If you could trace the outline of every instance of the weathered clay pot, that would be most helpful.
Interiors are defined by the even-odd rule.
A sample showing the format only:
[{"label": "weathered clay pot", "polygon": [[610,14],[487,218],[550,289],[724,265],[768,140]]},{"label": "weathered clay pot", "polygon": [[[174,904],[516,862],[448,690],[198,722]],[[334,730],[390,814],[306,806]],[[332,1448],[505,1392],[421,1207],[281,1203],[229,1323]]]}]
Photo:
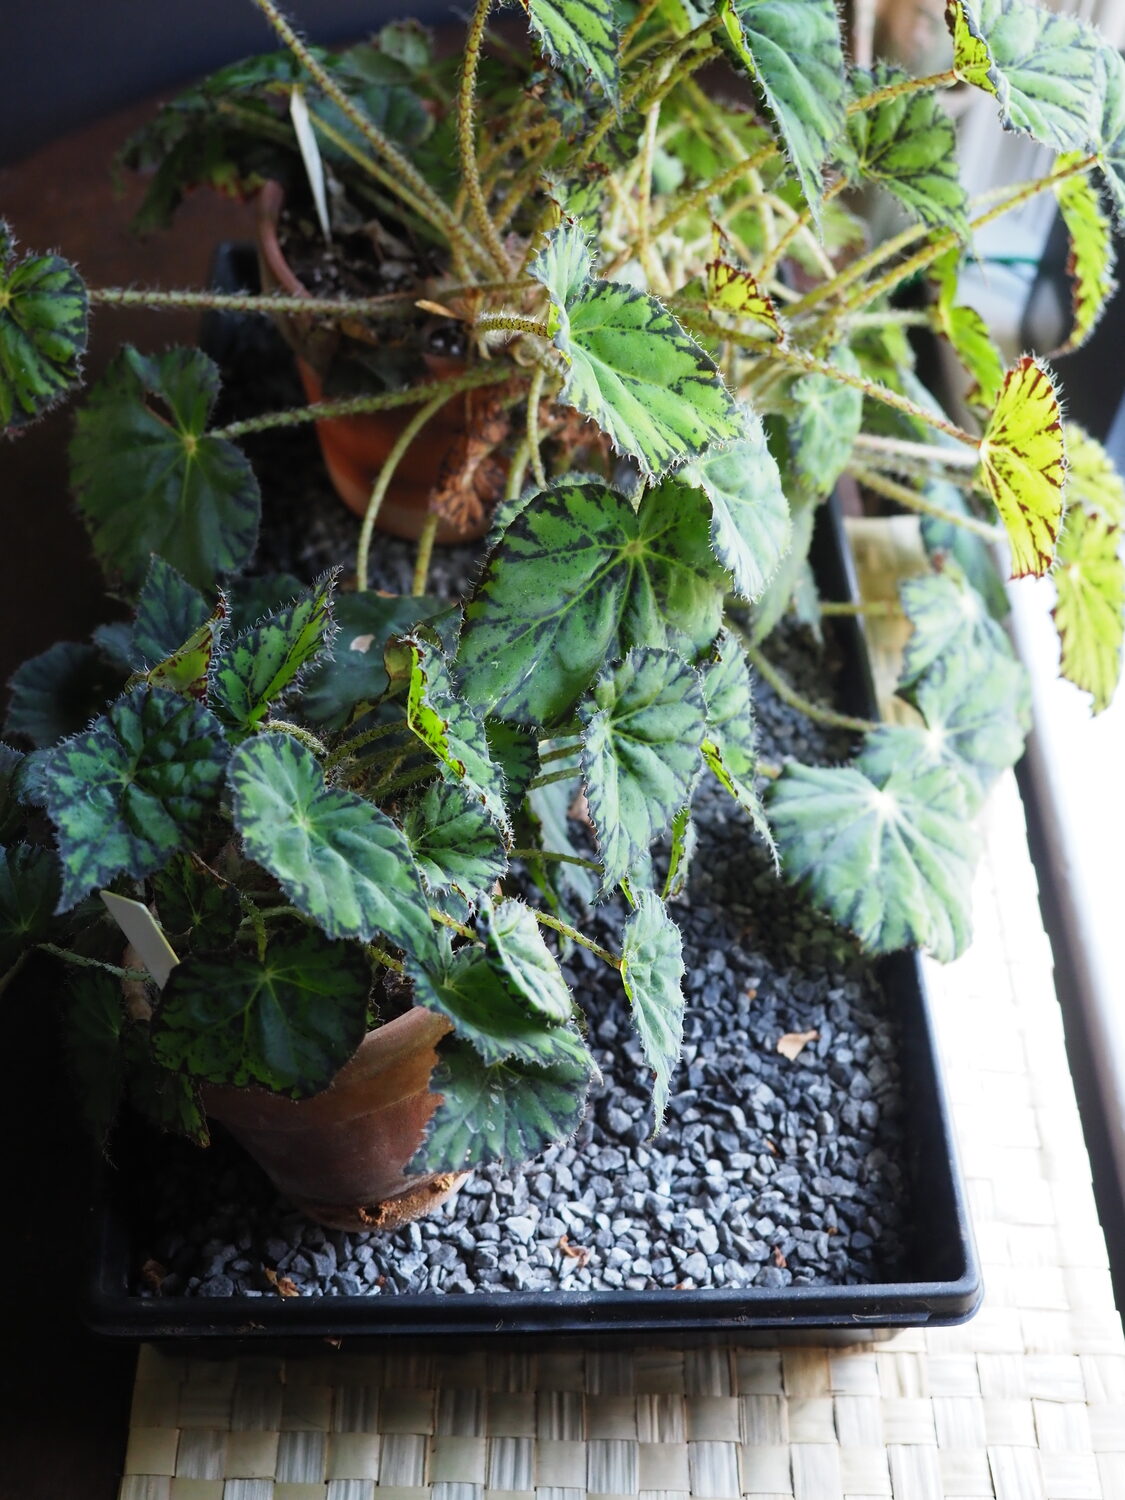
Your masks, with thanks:
[{"label": "weathered clay pot", "polygon": [[436,1058],[435,1045],[450,1028],[445,1019],[417,1006],[367,1036],[356,1053],[324,1092],[302,1101],[288,1100],[261,1089],[207,1086],[202,1093],[207,1114],[224,1125],[266,1172],[282,1194],[306,1215],[329,1227],[347,1230],[393,1229],[436,1208],[460,1187],[468,1173],[408,1177],[404,1169],[420,1144],[424,1128],[440,1100],[428,1087]]},{"label": "weathered clay pot", "polygon": [[[377,528],[392,535],[416,540],[427,518],[430,493],[437,482],[447,456],[465,430],[466,399],[458,395],[437,411],[401,460],[377,518]],[[414,408],[318,421],[315,425],[325,466],[341,500],[357,514],[364,515],[378,473]],[[280,250],[277,229],[283,201],[282,188],[272,181],[262,188],[256,198],[256,228],[262,291],[278,290],[293,296],[309,295]],[[341,334],[297,315],[276,319],[295,354],[299,375],[310,404],[324,399],[323,377]],[[435,538],[440,544],[475,540],[486,532],[489,518],[483,515],[477,525],[460,527],[442,518]],[[453,359],[426,354],[423,359],[434,380],[457,374],[465,367]]]}]

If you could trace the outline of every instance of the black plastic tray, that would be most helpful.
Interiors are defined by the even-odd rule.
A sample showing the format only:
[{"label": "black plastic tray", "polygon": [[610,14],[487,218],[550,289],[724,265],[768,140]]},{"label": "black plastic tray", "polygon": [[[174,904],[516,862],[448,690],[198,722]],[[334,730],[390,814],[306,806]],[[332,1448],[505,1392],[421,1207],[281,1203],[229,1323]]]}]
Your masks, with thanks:
[{"label": "black plastic tray", "polygon": [[[408,1339],[421,1346],[466,1336],[494,1343],[553,1340],[680,1344],[777,1342],[788,1334],[825,1343],[869,1340],[892,1328],[964,1323],[977,1310],[983,1294],[919,959],[913,954],[898,954],[879,963],[879,978],[894,1001],[901,1027],[907,1164],[914,1215],[908,1252],[909,1279],[861,1286],[801,1285],[782,1288],[706,1288],[687,1290],[440,1293],[294,1298],[140,1297],[129,1292],[131,1253],[127,1184],[107,1167],[99,1175],[100,1198],[92,1212],[93,1252],[86,1321],[101,1335],[152,1340],[201,1340],[214,1350],[220,1340],[248,1343],[329,1339]],[[855,598],[855,579],[839,513],[834,505],[822,510],[814,542],[813,563],[821,590],[829,599]],[[845,652],[844,698],[858,713],[875,714],[875,697],[862,623],[844,616],[833,623]]]}]

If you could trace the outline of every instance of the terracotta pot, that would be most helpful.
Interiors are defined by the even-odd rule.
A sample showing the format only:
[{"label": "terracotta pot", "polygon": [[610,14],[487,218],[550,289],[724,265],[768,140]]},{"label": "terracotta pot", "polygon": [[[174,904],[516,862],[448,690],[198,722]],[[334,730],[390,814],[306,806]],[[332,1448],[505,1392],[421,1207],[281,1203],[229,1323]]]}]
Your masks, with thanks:
[{"label": "terracotta pot", "polygon": [[303,1101],[288,1100],[258,1088],[208,1086],[202,1093],[207,1114],[224,1125],[266,1172],[282,1194],[305,1214],[329,1227],[350,1230],[393,1229],[436,1208],[460,1187],[468,1173],[410,1177],[404,1171],[440,1098],[429,1091],[430,1076],[436,1061],[435,1044],[451,1029],[445,1019],[417,1006],[388,1024],[368,1034],[355,1055],[323,1092]]},{"label": "terracotta pot", "polygon": [[[466,408],[465,396],[456,396],[436,412],[400,462],[378,515],[377,528],[392,535],[416,540],[427,517],[430,493],[438,480],[445,459],[464,432]],[[413,407],[320,421],[315,426],[324,462],[337,493],[354,513],[365,514],[373,485]],[[256,197],[256,228],[262,291],[278,290],[293,296],[310,295],[285,259],[278,240],[278,223],[284,196],[280,185],[268,182]],[[276,319],[295,354],[299,376],[310,404],[324,399],[324,376],[343,335],[338,331],[297,315]],[[435,539],[441,544],[474,540],[486,532],[489,518],[484,514],[477,525],[459,527],[442,518]],[[462,362],[436,355],[422,356],[432,379],[448,378],[464,369]]]}]

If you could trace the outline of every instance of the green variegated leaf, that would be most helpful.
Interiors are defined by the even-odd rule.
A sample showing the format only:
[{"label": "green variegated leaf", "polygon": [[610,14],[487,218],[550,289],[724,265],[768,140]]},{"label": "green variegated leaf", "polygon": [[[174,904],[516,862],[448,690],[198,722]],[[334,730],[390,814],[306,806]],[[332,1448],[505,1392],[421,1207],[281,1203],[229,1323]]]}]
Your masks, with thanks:
[{"label": "green variegated leaf", "polygon": [[1102,112],[1105,81],[1105,53],[1109,50],[1093,28],[1071,15],[1054,13],[1029,0],[949,0],[946,11],[954,33],[955,67],[961,77],[997,96],[1004,128],[1026,132],[1039,141],[1062,151],[1085,148],[1092,140]]},{"label": "green variegated leaf", "polygon": [[204,707],[175,693],[143,686],[122,697],[86,730],[46,752],[37,769],[37,794],[55,825],[64,880],[58,910],[66,911],[91,890],[108,884],[121,873],[139,879],[160,868],[172,855],[193,844],[209,815],[217,809],[228,752],[219,721]]},{"label": "green variegated leaf", "polygon": [[837,921],[852,930],[866,948],[878,954],[918,945],[947,962],[962,953],[970,938],[970,894],[976,849],[962,778],[949,767],[899,763],[873,779],[856,766],[825,768],[790,763],[767,791],[767,806],[786,875]]},{"label": "green variegated leaf", "polygon": [[404,815],[404,832],[425,883],[432,892],[455,890],[470,902],[484,896],[506,872],[508,861],[503,839],[481,802],[462,784],[455,782],[434,782]]},{"label": "green variegated leaf", "polygon": [[556,960],[546,944],[534,912],[520,900],[506,900],[495,905],[485,904],[481,914],[481,924],[493,968],[502,978],[513,997],[548,1024],[561,1024],[570,1021],[574,1014],[574,1001]]},{"label": "green variegated leaf", "polygon": [[973,377],[975,384],[966,394],[966,400],[991,411],[999,396],[1005,374],[1002,357],[983,318],[975,309],[955,304],[961,255],[959,248],[942,257],[931,269],[940,290],[933,314],[936,330],[948,339],[963,366]]},{"label": "green variegated leaf", "polygon": [[743,436],[727,448],[712,448],[682,467],[666,484],[683,484],[703,490],[711,504],[711,540],[717,558],[731,572],[736,590],[751,602],[761,596],[776,571],[789,545],[791,525],[788,507],[776,463],[767,446],[761,422],[755,414],[742,407]]},{"label": "green variegated leaf", "polygon": [[[585,857],[571,839],[568,811],[580,789],[577,773],[573,782],[559,781],[530,790],[527,795],[527,808],[533,826],[537,826],[539,848],[571,856],[571,860]],[[597,888],[591,871],[583,866],[567,861],[540,861],[538,870],[533,862],[529,864],[538,882],[551,901],[565,907],[572,897],[584,911],[593,907],[597,893]]]},{"label": "green variegated leaf", "polygon": [[669,1096],[671,1071],[680,1058],[683,1030],[684,999],[681,987],[684,973],[681,933],[656,895],[644,889],[638,893],[636,910],[628,918],[623,933],[621,977],[647,1063],[654,1069],[654,1131],[660,1128]]},{"label": "green variegated leaf", "polygon": [[702,452],[710,442],[733,440],[740,434],[737,409],[714,363],[657,299],[627,284],[590,279],[590,257],[583,229],[565,224],[554,232],[528,269],[550,292],[553,312],[548,326],[570,369],[558,399],[590,417],[609,435],[618,451],[634,458],[645,475],[660,475],[677,463]]},{"label": "green variegated leaf", "polygon": [[151,883],[152,896],[160,926],[177,951],[189,944],[194,948],[216,952],[234,942],[245,914],[235,888],[223,882],[208,867],[186,855],[179,855],[154,876]]},{"label": "green variegated leaf", "polygon": [[59,862],[52,850],[18,843],[10,848],[0,847],[0,978],[4,975],[26,950],[49,936],[60,890]]},{"label": "green variegated leaf", "polygon": [[[890,192],[912,215],[930,226],[953,229],[962,239],[967,237],[967,194],[961,182],[956,155],[956,135],[952,119],[933,92],[912,91],[884,100],[872,108],[855,112],[848,117],[848,136],[855,158],[847,166],[862,179],[876,182]],[[871,73],[857,68],[852,75],[852,91],[860,97],[909,79],[904,71],[879,63]]]},{"label": "green variegated leaf", "polygon": [[406,683],[406,721],[411,731],[435,757],[443,779],[457,782],[478,800],[501,830],[509,829],[503,773],[491,760],[485,724],[454,691],[450,671],[436,638],[417,635],[394,637],[385,650],[385,666],[392,684]]},{"label": "green variegated leaf", "polygon": [[49,746],[83,728],[125,685],[126,676],[119,668],[107,662],[95,646],[68,642],[57,642],[46,651],[22,663],[13,675],[10,685],[11,696],[4,727],[6,734],[26,736],[36,747]]},{"label": "green variegated leaf", "polygon": [[1104,516],[1071,503],[1060,540],[1057,564],[1052,574],[1058,600],[1052,614],[1061,644],[1060,674],[1092,695],[1092,712],[1099,713],[1112,702],[1121,675],[1123,635],[1125,631],[1125,563],[1122,559],[1120,525],[1108,523]]},{"label": "green variegated leaf", "polygon": [[270,731],[247,741],[232,755],[228,777],[234,824],[243,838],[246,854],[273,875],[294,905],[332,938],[368,941],[383,934],[396,946],[424,959],[435,953],[436,939],[420,877],[404,834],[388,817],[356,794],[325,786],[323,773],[313,753],[289,735]]},{"label": "green variegated leaf", "polygon": [[67,1063],[77,1087],[79,1107],[85,1124],[99,1145],[104,1145],[119,1108],[123,1087],[122,1033],[126,1019],[121,983],[106,972],[88,969],[69,969],[63,1015],[63,1045]]},{"label": "green variegated leaf", "polygon": [[0,841],[8,842],[24,820],[20,804],[20,786],[27,757],[7,744],[0,742]]},{"label": "green variegated leaf", "polygon": [[585,1112],[586,1094],[596,1071],[592,1059],[566,1056],[543,1068],[517,1059],[487,1066],[470,1043],[451,1037],[443,1040],[430,1088],[443,1099],[431,1119],[424,1142],[406,1168],[410,1173],[453,1172],[498,1162],[520,1162],[573,1135]]},{"label": "green variegated leaf", "polygon": [[909,688],[941,658],[955,654],[1011,657],[1011,649],[1006,634],[989,612],[982,597],[955,568],[948,568],[939,574],[927,574],[904,580],[899,587],[901,606],[913,629],[905,645],[898,690]]},{"label": "green variegated leaf", "polygon": [[819,222],[823,164],[846,131],[846,86],[840,20],[833,0],[718,0],[717,10],[733,50],[761,90],[815,219]]},{"label": "green variegated leaf", "polygon": [[494,952],[468,946],[440,961],[423,964],[407,961],[407,972],[414,984],[415,1002],[450,1019],[458,1038],[471,1044],[486,1065],[509,1061],[547,1068],[559,1063],[582,1063],[588,1060],[587,1048],[571,1025],[550,1023],[532,1010],[524,993],[514,994],[511,977]]},{"label": "green variegated leaf", "polygon": [[692,820],[690,807],[684,807],[676,815],[672,822],[668,869],[660,899],[666,902],[679,896],[685,888],[697,842],[695,825]]},{"label": "green variegated leaf", "polygon": [[211,664],[226,622],[227,608],[225,599],[221,597],[212,614],[187,639],[180,647],[150,669],[138,675],[130,682],[143,681],[204,701],[207,697],[210,680]]},{"label": "green variegated leaf", "polygon": [[505,784],[507,807],[514,811],[522,802],[532,781],[539,771],[538,734],[498,719],[488,719],[485,723],[488,750],[491,761],[502,773]]},{"label": "green variegated leaf", "polygon": [[132,1107],[159,1130],[184,1136],[202,1148],[210,1142],[208,1122],[202,1106],[199,1083],[187,1076],[165,1067],[156,1061],[152,1052],[150,1029],[147,1024],[129,1024],[123,1031],[121,1039],[126,1091]]},{"label": "green variegated leaf", "polygon": [[1106,71],[1104,101],[1094,145],[1099,165],[1112,200],[1116,220],[1119,225],[1125,222],[1125,58],[1114,49],[1106,48],[1102,56]]},{"label": "green variegated leaf", "polygon": [[1041,575],[1051,567],[1063,515],[1066,455],[1059,403],[1048,371],[1029,356],[1024,356],[1007,372],[999,398],[980,443],[980,474],[1007,530],[1012,556],[1012,576]]},{"label": "green variegated leaf", "polygon": [[296,685],[305,670],[331,641],[334,631],[332,605],[336,571],[327,574],[288,607],[272,615],[233,641],[221,654],[214,669],[210,699],[222,717],[242,732],[256,729],[267,716],[272,703]]},{"label": "green variegated leaf", "polygon": [[1067,443],[1067,499],[1070,506],[1080,505],[1104,519],[1108,524],[1120,526],[1125,522],[1125,483],[1103,446],[1075,422],[1068,422],[1066,429]]},{"label": "green variegated leaf", "polygon": [[[1072,324],[1070,334],[1057,353],[1064,353],[1081,347],[1097,325],[1108,301],[1116,289],[1114,274],[1116,258],[1111,222],[1103,207],[1098,191],[1084,172],[1060,181],[1055,190],[1060,211],[1070,238],[1068,269],[1072,285]],[[1080,159],[1076,154],[1073,158],[1059,158],[1055,171]]]},{"label": "green variegated leaf", "polygon": [[808,573],[808,558],[817,506],[806,497],[799,497],[792,510],[792,528],[790,545],[766,591],[753,608],[751,640],[755,645],[765,639],[779,621],[793,606]]},{"label": "green variegated leaf", "polygon": [[549,726],[566,720],[604,662],[621,657],[634,643],[673,648],[685,636],[696,652],[708,649],[720,626],[722,578],[710,550],[708,506],[699,492],[660,488],[646,492],[636,512],[625,498],[601,484],[563,484],[533,498],[514,519],[489,558],[468,608],[457,664],[467,698],[498,717]]},{"label": "green variegated leaf", "polygon": [[635,647],[618,666],[601,675],[595,686],[592,700],[579,709],[586,724],[583,740],[582,761],[588,805],[602,857],[605,887],[612,889],[647,851],[654,838],[665,829],[678,809],[688,803],[698,771],[700,747],[705,733],[703,694],[698,672],[672,652]]},{"label": "green variegated leaf", "polygon": [[557,66],[582,70],[593,75],[612,100],[616,100],[618,91],[617,28],[612,0],[520,0],[534,33],[546,54]]},{"label": "green variegated leaf", "polygon": [[706,265],[703,287],[707,306],[720,320],[725,317],[732,320],[731,326],[748,320],[759,325],[759,336],[767,336],[782,344],[788,336],[773,300],[750,271],[717,257]]},{"label": "green variegated leaf", "polygon": [[[863,397],[860,389],[822,374],[814,373],[800,377],[791,386],[791,396],[797,404],[796,414],[789,426],[792,471],[810,498],[820,499],[830,493],[848,461],[862,421]],[[849,374],[859,374],[855,358],[845,346],[834,351],[833,363]]]},{"label": "green variegated leaf", "polygon": [[153,556],[138,599],[132,635],[132,644],[138,660],[136,664],[143,667],[154,665],[174,653],[207,621],[211,611],[203,594],[188,584],[179,573],[159,556]]},{"label": "green variegated leaf", "polygon": [[236,577],[229,580],[226,589],[230,613],[229,628],[232,633],[240,634],[293,601],[304,592],[306,585],[293,574],[285,572]]},{"label": "green variegated leaf", "polygon": [[[922,516],[921,535],[926,550],[940,571],[945,571],[952,560],[981,598],[993,620],[1004,621],[1009,613],[1009,606],[1004,586],[987,543],[961,526],[934,516]],[[954,484],[944,481],[931,481],[924,489],[925,497],[947,512],[968,516],[971,512],[963,494]],[[1074,432],[1071,426],[1068,430],[1068,442]]]},{"label": "green variegated leaf", "polygon": [[0,431],[18,429],[42,415],[78,384],[87,340],[88,297],[83,280],[71,264],[55,255],[29,255],[16,260],[15,242],[8,225],[0,219]]},{"label": "green variegated leaf", "polygon": [[337,595],[333,601],[333,615],[337,628],[332,655],[324,654],[312,665],[303,682],[301,692],[301,712],[307,720],[331,729],[342,729],[360,704],[372,703],[386,692],[389,685],[383,662],[383,650],[390,636],[405,632],[442,611],[442,602],[428,597],[385,597],[370,591]]},{"label": "green variegated leaf", "polygon": [[151,553],[161,554],[192,586],[209,590],[221,573],[239,570],[250,558],[257,536],[261,503],[257,483],[244,455],[232,443],[205,430],[218,393],[218,370],[198,349],[175,349],[147,357],[128,347],[121,351],[78,415],[71,451],[72,481],[97,554],[107,572],[139,586],[150,564]]},{"label": "green variegated leaf", "polygon": [[703,692],[706,709],[706,733],[702,747],[704,759],[721,784],[749,815],[755,827],[772,850],[773,842],[760,797],[755,786],[757,760],[754,717],[749,666],[740,644],[729,631],[723,631],[716,644],[714,660],[705,666],[703,672]]},{"label": "green variegated leaf", "polygon": [[[922,715],[933,757],[970,776],[981,801],[999,774],[1019,760],[1030,723],[1030,697],[1026,671],[1007,648],[1004,652],[977,648],[947,652],[931,663],[922,676],[901,693]],[[856,765],[868,772],[866,756],[861,754]]]},{"label": "green variegated leaf", "polygon": [[365,1033],[371,978],[369,962],[356,946],[331,942],[315,930],[275,936],[263,958],[244,953],[188,955],[171,973],[152,1023],[152,1049],[159,1064],[209,1084],[258,1085],[292,1098],[305,1098],[322,1091],[357,1049]]}]

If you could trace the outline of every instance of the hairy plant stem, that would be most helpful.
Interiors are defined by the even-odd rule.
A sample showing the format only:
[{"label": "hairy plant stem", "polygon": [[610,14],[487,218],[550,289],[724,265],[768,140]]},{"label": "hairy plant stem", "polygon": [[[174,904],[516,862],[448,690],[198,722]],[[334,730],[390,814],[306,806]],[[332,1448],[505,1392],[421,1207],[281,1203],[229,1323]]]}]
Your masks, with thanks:
[{"label": "hairy plant stem", "polygon": [[377,784],[372,793],[372,800],[380,800],[407,789],[437,774],[437,766],[431,761],[427,761],[403,771],[398,775]]},{"label": "hairy plant stem", "polygon": [[42,942],[36,945],[39,950],[59,959],[77,966],[99,969],[109,973],[120,980],[146,982],[151,980],[152,976],[147,970],[122,967],[78,953],[49,942]]},{"label": "hairy plant stem", "polygon": [[441,382],[431,382],[398,390],[318,402],[302,407],[273,412],[234,422],[213,430],[207,435],[233,441],[251,434],[326,419],[353,416],[418,404],[432,397],[443,400],[478,387],[501,383],[509,378],[510,372],[496,365],[482,364]]},{"label": "hairy plant stem", "polygon": [[580,774],[580,766],[571,766],[549,773],[542,774],[534,778],[528,785],[528,790],[533,790],[564,780],[573,779]]},{"label": "hairy plant stem", "polygon": [[474,108],[477,76],[485,27],[492,0],[476,0],[464,46],[464,55],[458,91],[457,118],[457,134],[462,182],[466,190],[474,219],[496,267],[502,275],[510,275],[512,268],[497,228],[490,215],[481,183],[476,151],[476,124]]},{"label": "hairy plant stem", "polygon": [[430,511],[427,515],[419,537],[418,548],[412,580],[412,597],[421,597],[425,594],[437,530],[441,519],[437,511]]},{"label": "hairy plant stem", "polygon": [[395,958],[379,945],[374,943],[365,945],[365,951],[373,961],[399,975],[405,975],[405,966],[401,961]]},{"label": "hairy plant stem", "polygon": [[534,915],[540,924],[558,932],[592,952],[618,971],[623,968],[623,959],[589,939],[568,924],[536,909]]},{"label": "hairy plant stem", "polygon": [[476,320],[473,326],[476,332],[487,333],[508,331],[514,334],[525,334],[547,339],[551,337],[547,324],[543,321],[506,313],[483,313]]},{"label": "hairy plant stem", "polygon": [[474,932],[467,926],[435,907],[429,907],[429,914],[432,920],[455,931],[462,936],[480,944],[480,940]]},{"label": "hairy plant stem", "polygon": [[293,738],[321,760],[325,759],[328,754],[327,748],[319,738],[303,727],[281,719],[267,718],[261,724],[261,732],[281,732]]},{"label": "hairy plant stem", "polygon": [[[812,207],[807,207],[802,211],[796,214],[789,226],[776,242],[755,273],[759,282],[764,283],[769,280],[785,253],[802,232],[809,230],[812,225]],[[847,185],[847,178],[841,177],[822,195],[824,205],[830,202],[842,192]]]},{"label": "hairy plant stem", "polygon": [[860,432],[855,439],[855,446],[874,454],[884,455],[889,459],[900,457],[906,461],[966,469],[974,469],[978,461],[977,455],[958,448],[945,447]]},{"label": "hairy plant stem", "polygon": [[999,541],[1004,534],[1002,530],[979,520],[947,509],[931,501],[919,492],[877,471],[853,462],[849,464],[848,471],[857,481],[885,498],[893,500],[909,509],[958,527],[991,543]]},{"label": "hairy plant stem", "polygon": [[618,47],[618,55],[625,59],[634,40],[660,3],[660,0],[640,0],[636,14],[631,22],[625,27],[620,36]]},{"label": "hairy plant stem", "polygon": [[324,765],[324,770],[326,774],[342,762],[347,760],[357,751],[369,745],[394,734],[408,732],[409,726],[406,720],[402,719],[364,731],[340,744],[328,755]]},{"label": "hairy plant stem", "polygon": [[539,408],[547,370],[544,364],[537,364],[533,372],[527,398],[527,425],[526,432],[529,456],[535,482],[542,492],[549,486],[542,459],[539,420]]},{"label": "hairy plant stem", "polygon": [[[576,742],[564,745],[558,746],[539,755],[540,766],[565,759],[577,753],[581,747]],[[578,736],[577,732],[571,739],[576,740]]]},{"label": "hairy plant stem", "polygon": [[531,848],[514,848],[508,851],[510,858],[528,860],[541,859],[549,861],[565,863],[602,873],[603,867],[600,863],[562,852]]},{"label": "hairy plant stem", "polygon": [[90,304],[127,307],[138,306],[152,310],[205,309],[264,315],[270,313],[358,317],[394,316],[415,301],[414,293],[394,293],[368,298],[347,299],[253,293],[221,293],[190,289],[165,291],[127,288],[90,288],[88,292]]},{"label": "hairy plant stem", "polygon": [[773,159],[778,153],[777,145],[771,144],[738,161],[669,209],[653,229],[653,237],[658,238],[673,228],[684,218],[706,207],[711,198],[722,193],[736,182],[743,174],[755,171]]},{"label": "hairy plant stem", "polygon": [[899,607],[891,601],[881,601],[877,600],[850,602],[819,600],[818,607],[820,614],[825,617],[887,616],[901,613]]},{"label": "hairy plant stem", "polygon": [[795,690],[755,646],[747,646],[746,650],[749,661],[782,701],[815,722],[860,734],[872,732],[879,727],[872,721],[843,714],[814,703]]},{"label": "hairy plant stem", "polygon": [[529,193],[539,181],[543,165],[554,149],[562,133],[561,128],[557,121],[550,121],[553,129],[545,132],[536,149],[515,174],[496,210],[494,219],[499,229],[504,230],[515,216]]},{"label": "hairy plant stem", "polygon": [[356,592],[365,592],[368,586],[369,554],[375,524],[383,501],[400,461],[423,426],[447,402],[448,394],[444,392],[435,396],[416,412],[400,434],[387,456],[373,488],[364,517],[357,547],[356,572]]},{"label": "hairy plant stem", "polygon": [[516,501],[522,492],[530,457],[530,445],[526,433],[520,439],[512,455],[505,495],[507,501]]},{"label": "hairy plant stem", "polygon": [[955,86],[960,81],[956,69],[950,69],[919,78],[909,78],[874,90],[849,104],[846,111],[850,115],[864,112],[884,103],[907,94]]}]

